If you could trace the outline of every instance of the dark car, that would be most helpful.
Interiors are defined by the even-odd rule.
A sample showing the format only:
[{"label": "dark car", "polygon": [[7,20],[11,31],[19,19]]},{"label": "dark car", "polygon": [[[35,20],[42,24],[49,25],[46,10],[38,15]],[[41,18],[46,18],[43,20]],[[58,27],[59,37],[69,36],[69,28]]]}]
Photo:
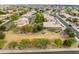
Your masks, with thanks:
[{"label": "dark car", "polygon": [[68,25],[71,27],[72,27],[72,25]]}]

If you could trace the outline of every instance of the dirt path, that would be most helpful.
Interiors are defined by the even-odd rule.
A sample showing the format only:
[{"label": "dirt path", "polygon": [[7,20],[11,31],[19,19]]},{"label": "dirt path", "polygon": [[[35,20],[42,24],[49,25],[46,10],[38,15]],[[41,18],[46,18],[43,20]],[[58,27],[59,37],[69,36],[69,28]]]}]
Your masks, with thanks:
[{"label": "dirt path", "polygon": [[35,38],[44,38],[53,39],[51,40],[58,38],[63,39],[60,34],[52,32],[46,31],[45,30],[45,34],[40,33],[42,32],[37,33],[33,33],[23,34],[18,34],[11,32],[13,31],[9,31],[4,33],[6,33],[6,35],[5,40],[10,41],[16,41],[26,38],[32,39]]}]

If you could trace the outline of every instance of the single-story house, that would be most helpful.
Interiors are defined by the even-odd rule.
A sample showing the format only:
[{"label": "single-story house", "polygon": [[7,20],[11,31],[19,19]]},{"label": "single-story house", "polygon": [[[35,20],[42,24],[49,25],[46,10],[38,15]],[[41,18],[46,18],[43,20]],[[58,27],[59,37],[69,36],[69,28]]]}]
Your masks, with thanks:
[{"label": "single-story house", "polygon": [[19,19],[15,21],[15,24],[19,27],[21,27],[27,24],[29,24],[29,19],[24,17],[20,18]]},{"label": "single-story house", "polygon": [[46,15],[44,16],[45,20],[43,23],[43,27],[46,28],[50,29],[53,28],[60,29],[61,31],[62,28],[58,21],[57,21],[55,17],[47,15],[46,17]]},{"label": "single-story house", "polygon": [[54,27],[52,28],[56,27],[54,28],[58,27],[61,28],[60,24],[56,24],[52,22],[43,22],[43,27],[50,28]]},{"label": "single-story house", "polygon": [[8,17],[10,15],[6,14],[4,15],[0,15],[0,20],[2,20]]},{"label": "single-story house", "polygon": [[44,15],[44,21],[47,22],[54,22],[52,23],[56,22],[55,17],[48,15]]}]

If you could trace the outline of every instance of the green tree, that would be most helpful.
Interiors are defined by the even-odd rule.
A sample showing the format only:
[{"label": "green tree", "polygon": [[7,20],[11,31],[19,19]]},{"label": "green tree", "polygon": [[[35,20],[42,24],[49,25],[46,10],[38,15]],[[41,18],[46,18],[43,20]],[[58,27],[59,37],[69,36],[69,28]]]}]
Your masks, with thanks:
[{"label": "green tree", "polygon": [[35,16],[34,19],[34,23],[43,23],[44,19],[44,15],[43,15],[42,11],[38,11]]},{"label": "green tree", "polygon": [[19,43],[19,47],[20,49],[24,49],[28,47],[30,47],[31,43],[32,42],[28,39],[22,39]]},{"label": "green tree", "polygon": [[43,26],[44,16],[42,11],[37,11],[37,12],[34,18],[32,19],[34,20],[33,25],[33,32],[37,32],[42,30],[43,28]]},{"label": "green tree", "polygon": [[0,26],[0,31],[5,31],[6,29],[6,27],[4,26]]},{"label": "green tree", "polygon": [[77,41],[73,38],[68,38],[70,39],[65,40],[63,44],[63,45],[68,46],[70,47],[72,44],[76,42]]},{"label": "green tree", "polygon": [[18,43],[14,41],[13,41],[9,43],[8,46],[9,49],[16,49],[14,48],[18,47]]},{"label": "green tree", "polygon": [[14,14],[9,17],[13,20],[16,20],[20,17],[16,14]]},{"label": "green tree", "polygon": [[33,25],[33,32],[38,32],[42,30],[43,28],[43,27],[42,23],[37,23],[39,24],[36,23],[34,24]]},{"label": "green tree", "polygon": [[75,37],[75,35],[73,31],[69,28],[66,28],[64,31],[65,33],[69,35],[69,37]]},{"label": "green tree", "polygon": [[62,40],[61,39],[57,39],[53,42],[55,43],[57,47],[61,47],[62,43]]},{"label": "green tree", "polygon": [[0,32],[0,39],[4,39],[5,38],[5,34],[1,31]]},{"label": "green tree", "polygon": [[39,48],[46,48],[50,43],[50,41],[44,38],[37,38],[33,40],[32,43],[33,46]]}]

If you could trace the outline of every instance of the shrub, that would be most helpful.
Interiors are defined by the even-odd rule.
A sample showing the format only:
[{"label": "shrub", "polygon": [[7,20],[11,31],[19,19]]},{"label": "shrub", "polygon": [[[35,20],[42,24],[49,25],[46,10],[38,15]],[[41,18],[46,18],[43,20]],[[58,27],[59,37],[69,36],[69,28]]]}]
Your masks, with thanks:
[{"label": "shrub", "polygon": [[29,25],[26,25],[22,27],[22,31],[25,33],[28,32],[32,32],[32,26],[28,24]]},{"label": "shrub", "polygon": [[0,24],[4,21],[0,20]]},{"label": "shrub", "polygon": [[20,49],[24,49],[28,47],[30,47],[31,43],[29,39],[22,39],[19,43],[19,47]]},{"label": "shrub", "polygon": [[5,34],[1,31],[0,32],[0,39],[4,39],[5,38]]},{"label": "shrub", "polygon": [[71,46],[72,45],[72,41],[70,40],[65,40],[63,44],[63,45],[67,46]]},{"label": "shrub", "polygon": [[69,38],[69,39],[64,41],[63,45],[67,46],[71,46],[72,44],[76,42],[74,38]]},{"label": "shrub", "polygon": [[33,32],[38,32],[42,30],[43,28],[43,24],[41,23],[36,24],[38,23],[34,23],[33,26]]},{"label": "shrub", "polygon": [[44,16],[42,11],[37,11],[37,13],[36,13],[34,18],[33,16],[33,32],[38,32],[42,30],[43,28],[43,26]]},{"label": "shrub", "polygon": [[71,40],[74,44],[76,41],[76,39],[74,38],[69,38],[69,40]]},{"label": "shrub", "polygon": [[0,31],[5,31],[6,27],[4,26],[0,26]]},{"label": "shrub", "polygon": [[16,14],[14,14],[9,17],[13,20],[15,20],[19,19],[19,16]]},{"label": "shrub", "polygon": [[75,35],[73,31],[69,28],[66,28],[64,31],[65,33],[69,35],[69,37],[75,37]]},{"label": "shrub", "polygon": [[35,15],[34,19],[34,23],[43,23],[44,19],[44,16],[42,11],[37,11],[37,13]]},{"label": "shrub", "polygon": [[50,42],[50,41],[44,38],[37,38],[33,40],[32,43],[34,47],[41,48],[46,48],[47,46]]},{"label": "shrub", "polygon": [[55,43],[57,47],[61,47],[62,43],[62,40],[61,39],[57,39],[53,42]]},{"label": "shrub", "polygon": [[0,49],[2,49],[3,48],[5,43],[7,42],[3,40],[0,40]]},{"label": "shrub", "polygon": [[15,49],[18,45],[18,43],[14,41],[13,41],[9,43],[8,46],[9,49]]}]

